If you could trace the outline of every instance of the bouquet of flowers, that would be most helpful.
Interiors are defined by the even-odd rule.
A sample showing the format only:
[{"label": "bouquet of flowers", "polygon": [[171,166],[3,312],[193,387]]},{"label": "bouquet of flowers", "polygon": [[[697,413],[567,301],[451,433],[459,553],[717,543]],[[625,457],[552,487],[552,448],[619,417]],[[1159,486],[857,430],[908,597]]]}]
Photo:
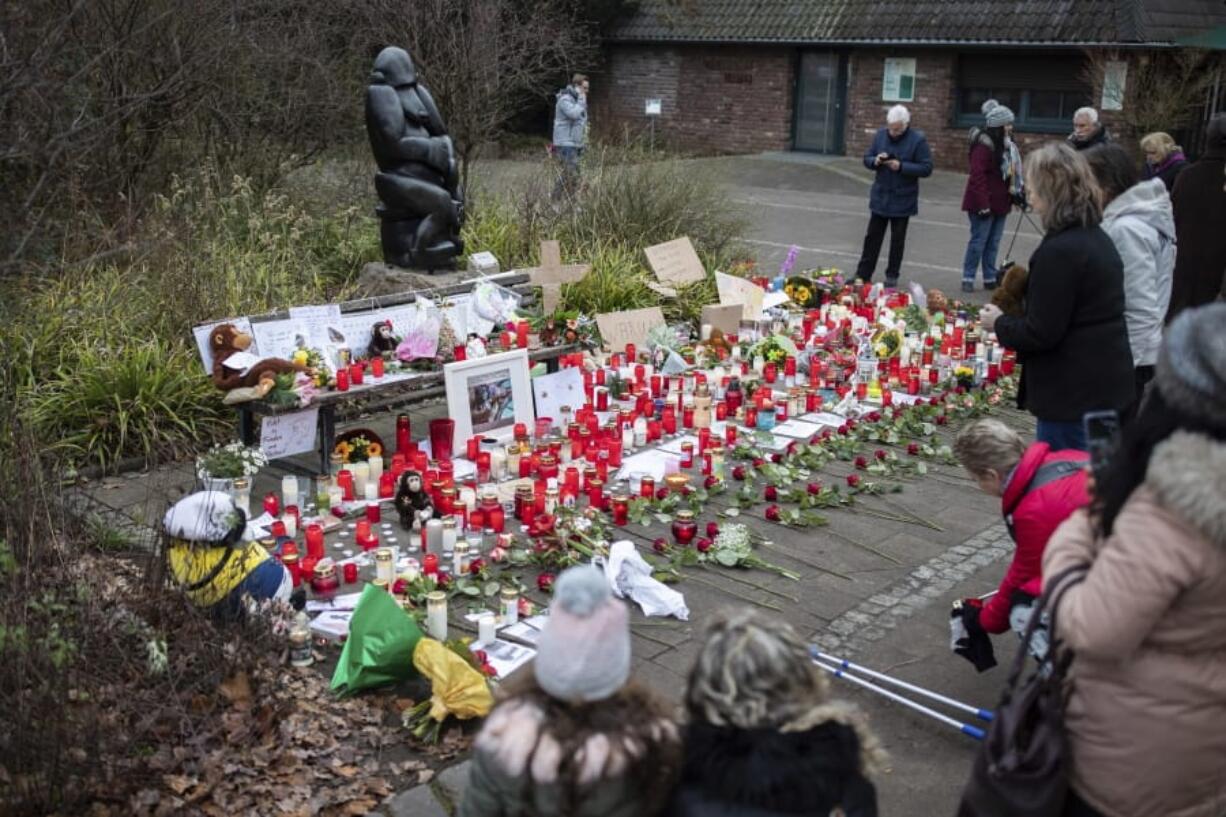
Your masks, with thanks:
[{"label": "bouquet of flowers", "polygon": [[872,349],[878,359],[887,359],[898,355],[902,346],[902,337],[897,329],[883,329],[878,330],[872,337]]},{"label": "bouquet of flowers", "polygon": [[252,476],[268,463],[267,457],[259,449],[246,446],[240,442],[235,441],[224,445],[216,445],[205,454],[197,458],[196,465],[197,476],[202,479],[233,479]]},{"label": "bouquet of flowers", "polygon": [[751,360],[759,356],[763,357],[766,362],[782,363],[789,355],[798,356],[798,350],[790,338],[782,335],[773,335],[758,342],[752,349],[749,356]]},{"label": "bouquet of flowers", "polygon": [[367,461],[371,458],[381,456],[383,452],[381,444],[377,439],[373,440],[364,434],[359,434],[337,442],[334,448],[335,452],[342,456],[342,461],[346,463],[361,462]]},{"label": "bouquet of flowers", "polygon": [[493,698],[486,676],[493,670],[487,663],[482,665],[468,648],[469,639],[453,639],[445,643],[429,638],[421,638],[413,652],[412,662],[415,668],[431,682],[431,697],[402,713],[402,722],[417,738],[437,743],[444,722],[449,716],[463,720],[486,716],[492,708]]}]

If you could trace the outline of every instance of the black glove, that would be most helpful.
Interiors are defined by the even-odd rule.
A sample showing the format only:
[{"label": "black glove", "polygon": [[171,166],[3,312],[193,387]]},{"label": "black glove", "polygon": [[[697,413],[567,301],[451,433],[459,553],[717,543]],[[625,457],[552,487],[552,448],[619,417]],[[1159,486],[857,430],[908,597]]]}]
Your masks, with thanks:
[{"label": "black glove", "polygon": [[965,658],[973,664],[978,672],[983,672],[995,666],[996,660],[990,638],[979,622],[981,603],[978,599],[968,599],[955,603],[950,619],[951,639],[951,649],[957,654]]}]

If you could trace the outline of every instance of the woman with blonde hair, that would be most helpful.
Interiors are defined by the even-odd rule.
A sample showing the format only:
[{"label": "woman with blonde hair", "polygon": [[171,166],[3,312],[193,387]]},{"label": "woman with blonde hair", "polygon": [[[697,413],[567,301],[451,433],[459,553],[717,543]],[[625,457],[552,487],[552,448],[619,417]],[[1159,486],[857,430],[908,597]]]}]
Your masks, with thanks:
[{"label": "woman with blonde hair", "polygon": [[1182,150],[1170,135],[1164,132],[1154,132],[1146,135],[1140,140],[1140,145],[1145,154],[1145,179],[1160,178],[1168,193],[1173,189],[1177,176],[1189,163]]},{"label": "woman with blonde hair", "polygon": [[867,775],[880,767],[885,758],[862,715],[850,705],[830,698],[828,678],[810,659],[808,648],[788,624],[747,609],[719,613],[713,621],[689,678],[686,696],[685,758],[680,782],[669,813],[678,817],[772,817],[795,814],[876,817],[876,792]]},{"label": "woman with blonde hair", "polygon": [[1036,438],[1055,450],[1086,448],[1081,419],[1089,412],[1111,410],[1123,413],[1131,404],[1135,394],[1133,362],[1126,325],[1123,263],[1110,237],[1099,226],[1102,220],[1101,192],[1085,157],[1065,144],[1051,143],[1028,155],[1025,164],[1026,188],[1030,204],[1040,217],[1046,235],[1030,259],[1024,315],[1005,316],[997,306],[989,304],[979,313],[984,329],[995,332],[1003,346],[1016,350],[1023,365],[1017,404],[1037,417]]}]

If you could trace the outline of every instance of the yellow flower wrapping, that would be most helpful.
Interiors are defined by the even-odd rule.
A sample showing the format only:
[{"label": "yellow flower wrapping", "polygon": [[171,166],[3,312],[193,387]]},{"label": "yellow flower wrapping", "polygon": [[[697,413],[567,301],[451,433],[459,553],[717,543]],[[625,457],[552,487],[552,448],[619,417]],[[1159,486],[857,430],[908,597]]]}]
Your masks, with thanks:
[{"label": "yellow flower wrapping", "polygon": [[436,639],[422,638],[414,650],[413,663],[417,670],[431,681],[432,689],[430,717],[440,722],[450,715],[462,720],[486,716],[492,708],[493,698],[485,678],[462,658]]}]

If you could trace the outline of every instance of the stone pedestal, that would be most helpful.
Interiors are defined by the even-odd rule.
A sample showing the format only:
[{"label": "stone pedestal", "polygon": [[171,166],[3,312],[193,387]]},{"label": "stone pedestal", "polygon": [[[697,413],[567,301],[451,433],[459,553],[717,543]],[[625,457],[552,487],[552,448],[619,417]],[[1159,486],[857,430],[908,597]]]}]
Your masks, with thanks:
[{"label": "stone pedestal", "polygon": [[357,298],[370,298],[401,293],[416,290],[427,290],[447,286],[464,280],[471,275],[466,272],[452,270],[429,272],[422,270],[404,268],[381,262],[370,262],[365,264],[358,278]]}]

